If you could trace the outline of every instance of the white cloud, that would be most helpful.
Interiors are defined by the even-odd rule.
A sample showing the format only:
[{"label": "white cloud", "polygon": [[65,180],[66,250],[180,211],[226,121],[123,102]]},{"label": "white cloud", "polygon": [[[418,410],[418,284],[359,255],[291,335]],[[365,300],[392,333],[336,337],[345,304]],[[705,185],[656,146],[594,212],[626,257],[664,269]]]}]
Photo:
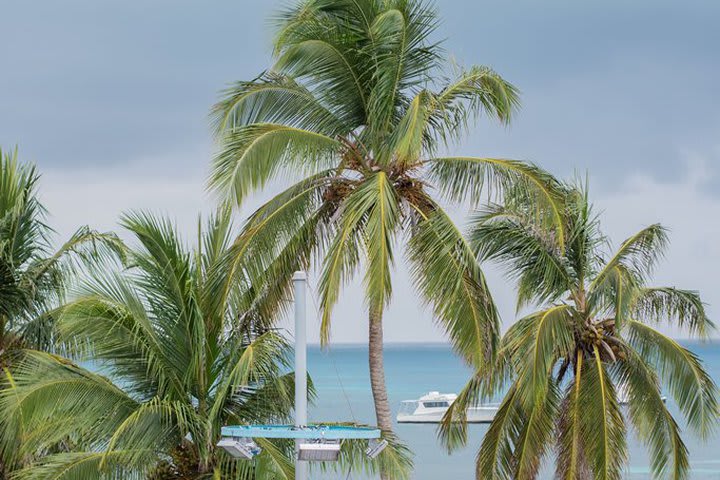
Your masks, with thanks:
[{"label": "white cloud", "polygon": [[[123,165],[93,169],[83,168],[58,170],[50,169],[43,170],[40,186],[40,196],[50,214],[49,223],[58,233],[59,239],[66,238],[81,225],[88,225],[101,231],[112,230],[120,232],[117,226],[121,213],[136,210],[145,210],[168,215],[176,221],[180,231],[190,233],[196,228],[198,213],[211,209],[211,202],[203,188],[204,172],[200,169],[194,171],[172,169],[172,158],[140,158]],[[202,156],[198,156],[198,164],[203,165]],[[191,162],[179,162],[186,165]],[[159,165],[166,167],[160,170]]]},{"label": "white cloud", "polygon": [[[715,152],[710,156],[690,152],[682,154],[687,166],[685,175],[673,182],[660,182],[648,174],[632,176],[616,190],[595,195],[597,206],[600,210],[602,225],[616,245],[642,227],[658,222],[670,229],[670,245],[665,259],[660,262],[654,279],[656,284],[681,288],[699,290],[708,307],[709,316],[717,322],[720,311],[720,293],[717,288],[720,251],[720,198],[707,187],[714,173],[711,167],[720,152]],[[677,335],[677,330],[670,330]]]},{"label": "white cloud", "polygon": [[[715,288],[720,264],[720,198],[704,188],[711,175],[708,158],[687,154],[687,174],[674,182],[662,183],[649,174],[630,177],[612,190],[597,187],[591,190],[605,231],[616,244],[644,226],[658,221],[671,229],[671,243],[667,257],[660,265],[656,277],[657,283],[700,290],[709,307],[711,316],[719,312],[720,294]],[[41,185],[41,194],[51,213],[50,222],[64,239],[80,225],[88,224],[100,230],[117,230],[117,221],[121,213],[129,210],[140,209],[167,214],[174,219],[185,238],[191,239],[197,225],[197,214],[212,210],[212,200],[204,191],[205,171],[200,167],[196,171],[148,170],[148,165],[168,165],[167,159],[143,159],[121,168],[73,171],[45,170]],[[432,316],[415,295],[401,252],[397,252],[393,301],[386,314],[385,341],[396,342],[443,341],[443,332],[432,322]],[[335,312],[333,324],[333,342],[365,342],[367,329],[361,282],[359,278],[345,290]],[[497,271],[489,267],[487,271],[490,284],[506,325],[514,319],[514,290]],[[279,188],[275,186],[255,198],[243,211],[249,212]],[[319,340],[319,321],[311,321],[309,340]],[[457,211],[453,216],[460,221],[462,215]]]}]

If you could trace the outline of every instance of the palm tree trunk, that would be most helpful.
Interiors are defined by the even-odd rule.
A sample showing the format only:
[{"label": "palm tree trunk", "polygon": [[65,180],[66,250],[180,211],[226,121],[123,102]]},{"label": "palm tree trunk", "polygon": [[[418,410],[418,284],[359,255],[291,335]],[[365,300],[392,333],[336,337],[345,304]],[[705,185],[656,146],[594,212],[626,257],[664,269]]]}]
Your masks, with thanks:
[{"label": "palm tree trunk", "polygon": [[391,414],[388,399],[385,381],[383,354],[383,341],[382,314],[376,311],[371,311],[369,317],[369,365],[371,385],[378,427],[382,430],[388,432],[392,430]]},{"label": "palm tree trunk", "polygon": [[[392,427],[391,413],[389,405],[385,380],[383,354],[383,339],[382,312],[371,308],[369,315],[369,366],[371,386],[372,391],[377,422],[377,426],[384,432],[392,432]],[[382,480],[386,480],[389,478],[385,472],[381,471],[380,476]]]}]

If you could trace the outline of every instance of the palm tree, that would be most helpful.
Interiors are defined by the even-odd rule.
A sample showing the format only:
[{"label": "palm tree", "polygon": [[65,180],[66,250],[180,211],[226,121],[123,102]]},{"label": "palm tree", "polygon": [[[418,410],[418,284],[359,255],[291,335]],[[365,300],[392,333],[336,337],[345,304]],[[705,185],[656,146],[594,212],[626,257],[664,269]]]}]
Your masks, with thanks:
[{"label": "palm tree", "polygon": [[[706,438],[718,421],[717,387],[696,355],[656,329],[660,322],[672,323],[701,338],[706,338],[715,325],[707,318],[704,306],[697,292],[668,287],[649,287],[650,274],[667,247],[667,232],[661,225],[650,225],[624,241],[616,252],[608,256],[605,248],[608,244],[591,209],[585,187],[569,187],[564,217],[568,234],[565,250],[559,249],[533,207],[509,194],[505,205],[492,205],[476,217],[470,240],[481,261],[498,261],[518,283],[518,308],[533,306],[539,310],[518,320],[503,337],[494,369],[477,371],[445,417],[439,433],[450,449],[466,442],[464,408],[507,387],[502,403],[479,449],[476,474],[478,479],[534,479],[546,455],[555,447],[556,479],[620,479],[627,460],[626,435],[630,424],[649,450],[653,475],[658,478],[685,479],[689,474],[688,453],[678,425],[661,398],[661,386],[665,386],[692,430]],[[621,407],[620,396],[627,402],[627,408]]]},{"label": "palm tree", "polygon": [[431,40],[438,20],[434,10],[420,0],[306,0],[281,14],[275,41],[275,62],[271,70],[253,80],[235,83],[215,106],[212,115],[221,148],[213,164],[209,187],[237,206],[253,191],[262,188],[271,180],[294,175],[302,178],[252,214],[235,246],[236,261],[251,258],[266,266],[279,250],[283,261],[274,261],[275,274],[284,277],[318,259],[322,343],[329,342],[332,311],[342,287],[364,266],[364,294],[368,310],[370,375],[378,427],[389,433],[392,425],[384,379],[382,317],[392,293],[391,273],[398,241],[403,239],[415,286],[464,359],[476,366],[493,357],[498,331],[498,318],[482,273],[462,235],[438,203],[438,195],[454,202],[478,202],[485,187],[515,187],[539,204],[561,209],[554,179],[532,165],[504,159],[438,155],[461,137],[469,124],[481,113],[507,123],[518,102],[516,89],[487,67],[458,68],[450,78],[446,77],[442,50]]},{"label": "palm tree", "polygon": [[[80,228],[57,250],[53,250],[53,232],[45,223],[46,210],[36,196],[39,176],[34,167],[18,162],[17,150],[4,153],[0,148],[0,366],[3,372],[0,376],[0,391],[8,386],[7,368],[20,360],[24,348],[51,350],[55,347],[55,330],[56,310],[63,301],[68,285],[79,272],[78,267],[102,263],[110,257],[122,258],[122,248],[116,236],[109,233],[98,233],[86,227]],[[0,478],[15,468],[16,463],[13,459],[17,450],[15,445],[11,444],[0,450]],[[0,427],[4,426],[4,418],[0,416]]]},{"label": "palm tree", "polygon": [[198,245],[191,250],[182,243],[170,222],[145,214],[126,215],[121,222],[139,244],[128,251],[129,270],[96,272],[74,301],[64,307],[57,329],[67,353],[86,363],[79,364],[49,353],[27,350],[24,360],[12,370],[12,387],[0,392],[0,409],[7,420],[3,438],[5,444],[19,444],[20,455],[40,454],[40,458],[16,473],[14,478],[70,480],[148,478],[158,480],[183,479],[293,479],[294,475],[290,456],[293,444],[258,441],[264,450],[254,463],[234,460],[216,447],[223,424],[274,423],[285,420],[292,408],[294,382],[288,363],[289,348],[282,336],[264,327],[266,314],[274,315],[284,307],[267,295],[250,293],[246,284],[235,282],[229,292],[219,292],[226,284],[218,279],[228,274],[223,261],[231,231],[230,214],[225,210],[209,220],[207,230],[198,232]]},{"label": "palm tree", "polygon": [[62,301],[69,279],[77,273],[75,268],[80,263],[91,263],[106,258],[109,253],[122,255],[120,243],[115,235],[98,233],[86,227],[81,228],[57,250],[52,250],[53,232],[45,223],[46,210],[37,198],[38,174],[33,166],[19,163],[16,151],[4,152],[0,148],[0,366],[7,365],[17,349],[25,347],[47,349],[52,347],[52,333],[53,311]]}]

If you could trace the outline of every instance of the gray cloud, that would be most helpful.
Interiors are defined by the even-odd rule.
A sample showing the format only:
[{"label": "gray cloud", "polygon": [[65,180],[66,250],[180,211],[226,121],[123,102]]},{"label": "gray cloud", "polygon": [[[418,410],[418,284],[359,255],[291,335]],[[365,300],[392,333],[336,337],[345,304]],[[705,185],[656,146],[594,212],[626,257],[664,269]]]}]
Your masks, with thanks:
[{"label": "gray cloud", "polygon": [[[591,187],[591,193],[605,231],[616,246],[638,230],[652,223],[660,222],[671,230],[671,245],[655,276],[657,284],[700,290],[709,307],[710,317],[716,319],[720,313],[720,293],[714,287],[720,262],[720,247],[715,240],[720,234],[720,198],[706,187],[718,172],[713,166],[720,158],[720,147],[706,152],[683,152],[676,160],[685,166],[686,173],[673,181],[662,181],[650,174],[629,175],[611,190]],[[212,208],[212,202],[203,191],[202,175],[198,172],[168,176],[162,171],[147,171],[143,166],[150,162],[165,162],[164,158],[143,158],[127,166],[108,169],[86,169],[82,174],[52,169],[47,171],[41,186],[44,201],[51,207],[51,223],[57,226],[59,235],[65,238],[78,226],[88,222],[102,229],[113,229],[120,214],[131,209],[149,209],[172,217],[187,240],[192,240],[200,211],[209,212]],[[392,342],[440,341],[444,336],[415,294],[401,251],[397,251],[395,273],[393,277],[394,297],[386,315],[385,339]],[[367,333],[360,274],[357,280],[347,286],[333,315],[333,342],[362,342]],[[514,288],[497,269],[490,265],[484,265],[490,286],[506,326],[516,318]],[[253,198],[237,217],[243,217],[270,197],[268,192]],[[319,317],[310,326],[309,340],[319,342]],[[454,208],[453,216],[462,226],[465,212]],[[680,336],[685,334],[677,329],[662,327],[664,331]],[[311,294],[310,308],[317,310],[317,297]],[[311,272],[311,284],[318,274]]]},{"label": "gray cloud", "polygon": [[[524,91],[524,107],[513,126],[506,130],[483,122],[473,133],[462,150],[531,159],[561,172],[589,168],[602,182],[613,181],[616,174],[651,168],[660,176],[676,175],[680,169],[674,149],[683,144],[705,148],[706,139],[716,136],[720,126],[718,79],[720,75],[715,49],[720,42],[720,31],[715,24],[720,4],[709,1],[570,2],[562,0],[546,2],[480,2],[472,0],[440,0],[437,5],[443,22],[437,35],[447,38],[446,49],[461,63],[490,64]],[[26,154],[44,166],[78,167],[123,164],[137,157],[187,151],[203,152],[202,157],[166,163],[173,168],[194,168],[194,163],[206,163],[212,149],[206,113],[222,87],[233,80],[252,78],[270,64],[271,14],[285,2],[215,0],[208,2],[164,0],[149,2],[71,0],[63,2],[5,2],[3,8],[4,28],[0,54],[4,68],[0,80],[0,145],[21,144]]]},{"label": "gray cloud", "polygon": [[[717,238],[720,182],[714,176],[720,127],[717,48],[720,32],[716,25],[720,4],[713,1],[553,1],[480,2],[473,0],[438,1],[447,51],[461,64],[489,64],[522,89],[524,106],[511,127],[499,127],[483,120],[457,151],[534,160],[564,176],[588,170],[598,203],[604,210],[609,232],[617,242],[637,227],[659,220],[673,227],[673,247],[658,279],[704,290],[713,305],[720,302],[712,290],[714,269],[720,264],[720,254],[707,238]],[[212,148],[206,114],[221,88],[233,80],[252,78],[270,64],[270,15],[282,2],[214,0],[209,2],[156,0],[151,2],[72,0],[61,2],[2,2],[3,40],[0,44],[0,146],[20,145],[22,158],[35,160],[45,173],[42,186],[56,228],[65,235],[82,223],[113,229],[119,213],[135,207],[170,213],[190,237],[198,211],[211,209],[212,202],[202,189]],[[413,298],[407,275],[400,264],[386,335],[389,340],[434,340],[439,335],[425,311]],[[364,317],[357,314],[363,303],[353,287],[346,294],[337,316],[336,341],[355,341],[365,337]],[[512,319],[512,289],[497,274],[490,276],[505,318]],[[699,152],[706,170],[688,169],[689,152]],[[254,206],[270,193],[256,196]]]}]

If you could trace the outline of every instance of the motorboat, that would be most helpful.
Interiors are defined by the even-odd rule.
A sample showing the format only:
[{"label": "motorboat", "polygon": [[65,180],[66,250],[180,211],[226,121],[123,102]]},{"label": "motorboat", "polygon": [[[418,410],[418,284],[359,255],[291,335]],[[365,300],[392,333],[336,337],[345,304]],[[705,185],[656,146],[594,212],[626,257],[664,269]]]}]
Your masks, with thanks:
[{"label": "motorboat", "polygon": [[[406,400],[401,402],[401,406],[396,418],[398,423],[439,423],[450,406],[457,399],[457,395],[432,391],[416,400]],[[483,404],[468,408],[467,413],[467,423],[491,423],[499,407],[497,404]]]},{"label": "motorboat", "polygon": [[[623,406],[627,406],[630,401],[630,395],[628,386],[626,383],[622,383],[617,386],[616,391],[617,398],[619,405]],[[664,394],[661,398],[662,402],[666,404],[667,398]]]}]

